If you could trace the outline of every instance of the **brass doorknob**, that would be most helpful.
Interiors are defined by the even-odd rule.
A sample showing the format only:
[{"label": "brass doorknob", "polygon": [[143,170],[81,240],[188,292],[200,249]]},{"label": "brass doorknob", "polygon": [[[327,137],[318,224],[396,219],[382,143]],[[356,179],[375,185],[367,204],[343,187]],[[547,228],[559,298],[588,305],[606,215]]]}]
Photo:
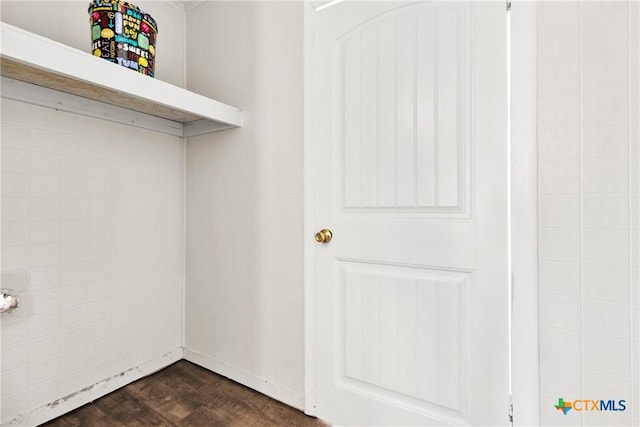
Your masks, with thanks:
[{"label": "brass doorknob", "polygon": [[332,232],[328,229],[323,229],[316,233],[315,234],[315,240],[320,243],[329,243],[332,239]]}]

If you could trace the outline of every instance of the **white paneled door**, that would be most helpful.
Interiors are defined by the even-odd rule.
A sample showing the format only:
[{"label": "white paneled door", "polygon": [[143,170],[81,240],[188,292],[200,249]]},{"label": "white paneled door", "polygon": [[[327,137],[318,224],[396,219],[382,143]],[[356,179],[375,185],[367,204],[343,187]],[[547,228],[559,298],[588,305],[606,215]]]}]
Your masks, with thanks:
[{"label": "white paneled door", "polygon": [[313,222],[317,229],[331,229],[332,241],[315,243],[313,258],[313,303],[316,415],[336,425],[508,425],[508,364],[507,63],[506,12],[504,2],[423,2],[343,2],[319,8],[313,15],[312,137]]}]

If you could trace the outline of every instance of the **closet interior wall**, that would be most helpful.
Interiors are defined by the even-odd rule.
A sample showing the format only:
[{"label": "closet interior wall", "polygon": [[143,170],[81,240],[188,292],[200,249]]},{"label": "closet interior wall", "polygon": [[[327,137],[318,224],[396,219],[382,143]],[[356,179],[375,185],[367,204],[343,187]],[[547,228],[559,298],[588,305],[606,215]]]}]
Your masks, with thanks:
[{"label": "closet interior wall", "polygon": [[[3,287],[21,289],[21,305],[14,313],[1,317],[1,423],[17,418],[12,425],[35,425],[89,402],[107,392],[181,358],[183,337],[184,171],[185,143],[181,138],[27,104],[3,99],[1,106],[2,208],[1,231]],[[1,19],[5,22],[89,52],[91,45],[86,2],[10,1],[0,1]],[[141,1],[135,3],[150,10],[160,23],[158,49],[157,78],[181,86],[184,80],[183,53],[183,11],[166,2]]]},{"label": "closet interior wall", "polygon": [[187,10],[187,80],[189,89],[243,108],[244,127],[219,133],[190,138],[187,144],[186,358],[296,407],[304,406],[303,159],[303,6],[301,2],[234,1],[230,2],[207,2]]},{"label": "closet interior wall", "polygon": [[[640,4],[636,1],[538,2],[538,99],[540,335],[541,378],[540,383],[540,412],[542,425],[640,425],[637,403],[640,399],[639,306],[639,156],[639,32]],[[566,416],[554,408],[560,397],[568,401],[583,399],[626,400],[626,411],[571,411]]]}]

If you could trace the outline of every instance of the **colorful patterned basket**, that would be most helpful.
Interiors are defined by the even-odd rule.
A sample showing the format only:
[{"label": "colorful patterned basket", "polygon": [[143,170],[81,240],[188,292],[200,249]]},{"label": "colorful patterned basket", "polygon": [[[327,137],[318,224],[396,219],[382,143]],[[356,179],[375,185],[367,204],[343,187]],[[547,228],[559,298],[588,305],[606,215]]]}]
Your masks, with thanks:
[{"label": "colorful patterned basket", "polygon": [[94,55],[118,64],[125,67],[153,77],[156,51],[155,47],[157,32],[157,25],[154,19],[144,11],[133,4],[120,0],[93,0],[88,9],[92,40],[92,50]]}]

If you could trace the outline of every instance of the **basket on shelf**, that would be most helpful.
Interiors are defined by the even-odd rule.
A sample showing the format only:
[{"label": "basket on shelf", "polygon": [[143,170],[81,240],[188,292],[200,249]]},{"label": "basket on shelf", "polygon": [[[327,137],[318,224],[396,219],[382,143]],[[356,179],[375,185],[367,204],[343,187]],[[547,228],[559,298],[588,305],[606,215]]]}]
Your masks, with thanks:
[{"label": "basket on shelf", "polygon": [[92,41],[92,51],[94,55],[149,76],[153,77],[156,53],[157,24],[153,18],[143,10],[132,4],[121,0],[93,0],[88,9]]}]

